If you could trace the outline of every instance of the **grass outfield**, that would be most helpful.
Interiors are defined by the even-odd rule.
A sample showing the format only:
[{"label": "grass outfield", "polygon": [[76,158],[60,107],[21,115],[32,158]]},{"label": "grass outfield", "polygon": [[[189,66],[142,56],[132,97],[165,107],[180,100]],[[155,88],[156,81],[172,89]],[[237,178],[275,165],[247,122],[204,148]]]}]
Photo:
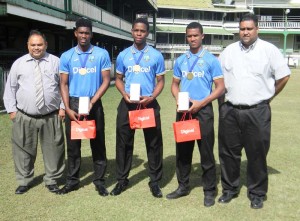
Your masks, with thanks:
[{"label": "grass outfield", "polygon": [[[299,134],[300,128],[300,101],[299,97],[300,79],[300,69],[293,69],[293,73],[284,91],[271,103],[272,111],[272,125],[271,148],[268,156],[269,182],[269,188],[268,199],[261,210],[250,209],[250,203],[246,196],[245,177],[246,159],[243,153],[242,169],[242,184],[239,197],[224,205],[217,203],[211,209],[203,206],[203,195],[201,183],[201,168],[199,162],[199,153],[196,147],[194,152],[193,167],[190,179],[191,189],[190,195],[176,200],[166,200],[165,195],[177,188],[177,183],[175,171],[175,148],[172,127],[172,123],[175,118],[175,103],[170,92],[170,87],[172,72],[168,72],[164,91],[159,98],[161,109],[164,145],[164,175],[161,184],[164,198],[160,199],[154,198],[151,194],[148,187],[147,160],[143,136],[140,130],[136,131],[133,163],[130,175],[130,184],[128,189],[119,196],[100,197],[96,191],[92,182],[93,178],[93,171],[91,153],[88,143],[84,140],[82,148],[81,187],[80,189],[63,196],[52,194],[45,187],[43,181],[44,171],[40,147],[38,151],[38,155],[35,165],[35,175],[34,186],[25,195],[14,195],[17,184],[15,178],[10,139],[11,133],[11,124],[7,114],[0,114],[0,175],[1,179],[0,190],[0,220],[121,220],[203,220],[207,221],[256,220],[268,220],[272,221],[279,220],[300,220],[300,196],[298,188],[300,184],[300,138]],[[110,87],[102,101],[105,109],[106,129],[106,139],[108,163],[106,178],[106,185],[110,192],[115,184],[115,129],[116,109],[120,99],[120,95],[114,87]],[[221,195],[220,174],[217,146],[217,141],[215,147],[215,153],[217,164],[219,196]],[[215,125],[217,130],[217,108],[215,108]],[[63,178],[59,185],[63,185]]]}]

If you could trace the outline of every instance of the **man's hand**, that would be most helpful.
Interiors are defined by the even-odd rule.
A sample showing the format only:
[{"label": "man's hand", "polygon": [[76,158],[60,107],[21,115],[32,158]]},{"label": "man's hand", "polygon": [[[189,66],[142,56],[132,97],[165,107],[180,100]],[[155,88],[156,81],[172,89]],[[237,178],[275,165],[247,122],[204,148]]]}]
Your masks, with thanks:
[{"label": "man's hand", "polygon": [[64,121],[65,117],[65,110],[64,109],[60,109],[59,112],[59,114],[58,114],[62,121]]},{"label": "man's hand", "polygon": [[78,113],[77,113],[74,111],[70,109],[66,109],[65,111],[70,119],[71,121],[75,121],[78,122]]},{"label": "man's hand", "polygon": [[9,114],[10,120],[12,120],[16,117],[16,113],[18,112],[12,112],[10,113]]},{"label": "man's hand", "polygon": [[154,101],[154,98],[151,96],[141,96],[141,99],[139,103],[145,107],[149,104]]},{"label": "man's hand", "polygon": [[188,111],[189,112],[193,114],[197,113],[197,112],[205,106],[203,101],[191,100],[189,101],[193,104],[192,105]]}]

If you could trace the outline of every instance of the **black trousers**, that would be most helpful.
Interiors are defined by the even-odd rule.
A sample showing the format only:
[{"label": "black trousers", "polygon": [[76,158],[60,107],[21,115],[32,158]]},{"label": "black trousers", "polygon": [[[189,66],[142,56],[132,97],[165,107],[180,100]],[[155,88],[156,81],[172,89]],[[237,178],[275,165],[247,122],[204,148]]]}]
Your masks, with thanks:
[{"label": "black trousers", "polygon": [[234,107],[228,103],[224,103],[220,108],[219,121],[219,155],[221,167],[221,179],[223,190],[223,192],[239,193],[240,177],[241,153],[243,147],[244,147],[247,158],[247,185],[249,197],[254,196],[265,196],[267,192],[268,188],[267,154],[269,150],[270,144],[271,112],[270,106],[266,101],[252,108],[246,109],[239,109],[238,107]]},{"label": "black trousers", "polygon": [[[207,195],[214,196],[216,193],[216,169],[215,160],[213,152],[214,140],[215,139],[214,132],[214,119],[213,108],[211,103],[203,108],[197,113],[192,116],[199,120],[201,133],[201,139],[197,141],[198,147],[200,154],[201,159],[202,177],[202,182],[204,194]],[[180,187],[189,188],[189,177],[191,170],[193,153],[195,141],[190,141],[188,142],[184,142],[176,143],[176,169],[177,179]],[[177,122],[182,118],[182,113],[177,113],[176,120]],[[186,120],[188,117],[187,113]]]},{"label": "black trousers", "polygon": [[[117,179],[119,183],[128,182],[128,178],[131,168],[134,145],[134,140],[135,130],[131,129],[129,124],[128,111],[137,109],[137,104],[127,104],[123,98],[118,106],[118,110],[116,122],[116,152],[117,174]],[[161,126],[160,113],[160,107],[157,101],[155,100],[146,107],[148,108],[153,108],[155,113],[156,127],[143,129],[147,153],[148,160],[150,183],[149,181],[150,186],[157,184],[161,180],[162,176],[163,143],[162,138]]]},{"label": "black trousers", "polygon": [[[92,153],[94,172],[94,178],[93,182],[95,185],[104,184],[104,177],[107,165],[106,149],[105,142],[105,131],[104,115],[103,108],[101,100],[98,100],[93,106],[91,110],[89,115],[87,116],[87,120],[95,120],[96,126],[96,138],[90,140],[90,145]],[[79,184],[79,174],[81,163],[81,140],[71,140],[70,138],[71,122],[67,115],[66,117],[65,124],[66,129],[67,151],[67,167],[68,171],[67,176],[67,184],[74,185]],[[70,108],[76,112],[78,112],[79,98],[70,97]]]}]

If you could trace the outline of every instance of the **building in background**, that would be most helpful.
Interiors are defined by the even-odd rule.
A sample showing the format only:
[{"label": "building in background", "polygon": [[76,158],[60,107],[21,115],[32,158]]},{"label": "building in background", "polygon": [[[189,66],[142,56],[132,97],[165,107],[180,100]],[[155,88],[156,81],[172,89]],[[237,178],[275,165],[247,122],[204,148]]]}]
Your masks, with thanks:
[{"label": "building in background", "polygon": [[243,13],[253,12],[259,17],[259,37],[272,43],[278,47],[286,58],[290,65],[296,66],[299,62],[300,40],[300,0],[238,0],[234,1],[230,0],[192,0],[184,2],[181,0],[157,0],[158,10],[156,21],[156,46],[163,54],[166,60],[166,65],[168,69],[172,69],[175,59],[181,54],[189,48],[185,39],[185,29],[188,24],[193,21],[198,21],[203,25],[205,36],[203,43],[205,47],[213,53],[217,55],[228,45],[238,40],[238,31],[239,19]]}]

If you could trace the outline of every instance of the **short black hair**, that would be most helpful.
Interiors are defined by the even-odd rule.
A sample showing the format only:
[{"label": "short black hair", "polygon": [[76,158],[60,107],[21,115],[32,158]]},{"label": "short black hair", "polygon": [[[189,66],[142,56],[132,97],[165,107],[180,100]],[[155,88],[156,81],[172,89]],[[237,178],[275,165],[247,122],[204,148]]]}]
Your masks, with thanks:
[{"label": "short black hair", "polygon": [[92,30],[92,24],[91,20],[90,20],[86,18],[82,17],[83,18],[79,18],[76,22],[76,30],[80,27],[86,27],[90,28],[91,32]]},{"label": "short black hair", "polygon": [[255,14],[251,13],[247,13],[245,14],[240,18],[240,22],[239,23],[243,22],[244,21],[253,21],[256,27],[258,27],[258,18]]},{"label": "short black hair", "polygon": [[186,28],[186,32],[188,29],[199,29],[200,33],[203,34],[203,29],[202,25],[198,22],[192,22],[189,24],[188,25]]},{"label": "short black hair", "polygon": [[31,30],[29,34],[28,40],[29,42],[30,37],[34,35],[38,35],[42,37],[46,43],[47,41],[45,35],[41,32],[35,29],[33,30]]},{"label": "short black hair", "polygon": [[138,18],[135,20],[134,21],[132,25],[132,29],[133,29],[135,24],[140,23],[142,23],[146,25],[147,31],[149,31],[149,23],[147,19],[143,18]]}]

